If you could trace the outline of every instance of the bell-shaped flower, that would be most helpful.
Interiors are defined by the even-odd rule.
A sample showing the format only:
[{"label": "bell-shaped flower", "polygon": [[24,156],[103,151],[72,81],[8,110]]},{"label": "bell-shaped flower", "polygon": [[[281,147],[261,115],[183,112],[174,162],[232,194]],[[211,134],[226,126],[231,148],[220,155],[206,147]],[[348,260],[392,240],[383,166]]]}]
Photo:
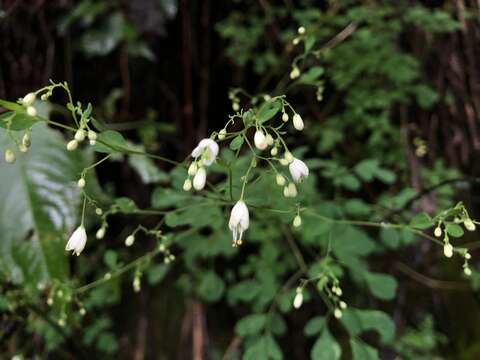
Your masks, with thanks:
[{"label": "bell-shaped flower", "polygon": [[262,130],[257,130],[254,135],[254,143],[257,148],[257,149],[262,150],[266,149],[268,145],[267,139],[265,135]]},{"label": "bell-shaped flower", "polygon": [[309,170],[306,164],[302,161],[296,158],[294,158],[292,162],[289,165],[289,170],[293,180],[298,183],[299,182],[300,182],[309,175]]},{"label": "bell-shaped flower", "polygon": [[217,156],[219,151],[219,147],[217,143],[213,140],[208,138],[205,138],[200,141],[196,148],[192,151],[191,155],[196,159],[201,156],[202,164],[206,166],[210,166],[215,160]]},{"label": "bell-shaped flower", "polygon": [[80,254],[83,250],[86,244],[87,239],[87,235],[85,229],[83,225],[80,225],[73,233],[70,237],[67,243],[65,250],[67,251],[71,251],[78,256],[80,255]]},{"label": "bell-shaped flower", "polygon": [[193,186],[195,190],[199,191],[203,189],[206,183],[206,171],[204,167],[200,167],[197,171],[193,179]]},{"label": "bell-shaped flower", "polygon": [[233,236],[233,246],[241,245],[242,241],[242,236],[244,232],[248,229],[249,225],[249,212],[247,207],[244,201],[239,200],[232,209],[229,222],[229,227],[232,232]]}]

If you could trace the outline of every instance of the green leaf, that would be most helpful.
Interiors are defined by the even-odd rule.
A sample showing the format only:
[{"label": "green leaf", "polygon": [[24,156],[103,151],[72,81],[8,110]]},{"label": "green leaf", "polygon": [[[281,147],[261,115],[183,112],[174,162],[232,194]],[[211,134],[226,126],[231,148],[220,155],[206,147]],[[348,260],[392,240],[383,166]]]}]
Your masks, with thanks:
[{"label": "green leaf", "polygon": [[97,141],[96,145],[94,146],[94,150],[98,152],[107,153],[116,153],[114,152],[123,153],[131,153],[133,149],[130,148],[127,143],[122,134],[116,131],[108,130],[98,134]]},{"label": "green leaf", "polygon": [[450,224],[446,225],[446,230],[448,234],[454,237],[458,238],[463,236],[464,235],[464,231],[462,227],[460,225],[456,224]]},{"label": "green leaf", "polygon": [[239,336],[243,336],[254,335],[259,334],[264,328],[266,323],[267,317],[265,314],[252,314],[245,317],[238,321],[235,327],[235,331]]},{"label": "green leaf", "polygon": [[235,151],[239,149],[240,149],[243,144],[244,140],[244,138],[242,135],[238,135],[232,140],[229,146],[231,150]]},{"label": "green leaf", "polygon": [[257,121],[261,124],[269,120],[273,117],[279,112],[282,107],[282,104],[280,100],[274,100],[272,101],[268,101],[263,104],[260,108],[256,115]]},{"label": "green leaf", "polygon": [[30,116],[23,112],[10,111],[0,115],[0,127],[12,130],[17,131],[23,130],[31,127],[35,124],[39,122],[38,118]]},{"label": "green leaf", "polygon": [[363,180],[368,182],[373,180],[375,174],[378,168],[378,160],[374,159],[366,159],[355,165],[354,170]]},{"label": "green leaf", "polygon": [[423,213],[420,213],[410,220],[410,226],[420,229],[426,229],[431,227],[432,225],[432,221],[427,214]]},{"label": "green leaf", "polygon": [[262,336],[257,340],[253,342],[250,346],[248,346],[242,359],[245,360],[260,360],[258,359],[267,360],[271,359],[274,360],[279,360],[283,359],[282,353],[279,347],[274,338],[269,334],[267,334]]},{"label": "green leaf", "polygon": [[400,232],[396,229],[388,228],[389,227],[385,228],[382,228],[380,232],[380,237],[382,241],[387,247],[391,249],[395,249],[398,248],[401,242]]},{"label": "green leaf", "polygon": [[375,360],[379,359],[379,358],[377,350],[363,342],[359,341],[355,339],[350,339],[350,344],[352,351],[352,356],[353,360]]},{"label": "green leaf", "polygon": [[372,294],[378,298],[384,300],[390,300],[394,298],[396,292],[397,286],[397,281],[391,276],[386,274],[367,272],[365,275],[365,279]]},{"label": "green leaf", "polygon": [[[0,259],[1,267],[6,269],[8,277],[17,284],[26,283],[35,287],[49,282],[52,278],[65,279],[68,273],[68,257],[64,250],[69,233],[78,225],[78,210],[80,206],[80,195],[76,183],[85,161],[80,151],[68,152],[65,147],[65,141],[59,133],[39,124],[32,129],[32,145],[27,153],[17,153],[17,160],[15,164],[0,163],[0,196],[2,203],[0,210],[0,230],[2,237],[0,244]],[[0,150],[10,147],[10,140],[5,131],[0,131]]]},{"label": "green leaf", "polygon": [[395,327],[393,322],[387,314],[378,310],[365,310],[349,308],[343,311],[342,322],[349,333],[353,338],[365,331],[374,330],[378,332],[383,343],[387,343],[393,340],[395,333]]},{"label": "green leaf", "polygon": [[324,68],[319,66],[314,66],[309,69],[304,73],[302,74],[297,82],[300,84],[309,85],[313,85],[313,86],[317,85],[319,81],[318,78],[324,74]]},{"label": "green leaf", "polygon": [[0,99],[0,106],[8,110],[16,111],[20,112],[24,112],[25,110],[25,108],[21,105],[17,103],[4,100]]},{"label": "green leaf", "polygon": [[324,328],[326,324],[325,318],[320,316],[315,316],[317,317],[314,317],[309,320],[304,328],[304,334],[307,336],[312,336],[317,334],[321,332]]},{"label": "green leaf", "polygon": [[198,288],[198,293],[205,301],[212,302],[218,301],[222,296],[225,290],[225,286],[223,281],[214,271],[209,271],[203,274]]},{"label": "green leaf", "polygon": [[168,265],[164,264],[156,264],[148,269],[147,272],[147,279],[149,284],[152,285],[156,285],[162,281],[168,272],[170,268]]},{"label": "green leaf", "polygon": [[120,197],[122,198],[118,198],[115,200],[115,204],[119,209],[122,213],[126,213],[126,214],[135,212],[137,208],[136,205],[132,199],[125,197]]},{"label": "green leaf", "polygon": [[325,329],[320,337],[315,342],[311,351],[311,360],[335,360],[340,359],[341,355],[341,349],[337,342],[331,335],[327,328]]}]

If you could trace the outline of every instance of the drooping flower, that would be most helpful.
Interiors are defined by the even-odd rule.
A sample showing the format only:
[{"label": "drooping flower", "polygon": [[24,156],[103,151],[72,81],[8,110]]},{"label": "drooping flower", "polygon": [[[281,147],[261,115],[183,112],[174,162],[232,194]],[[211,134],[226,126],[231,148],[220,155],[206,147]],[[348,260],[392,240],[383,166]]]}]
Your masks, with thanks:
[{"label": "drooping flower", "polygon": [[265,135],[262,130],[257,130],[255,133],[254,138],[254,142],[256,147],[260,150],[265,150],[268,145],[268,143]]},{"label": "drooping flower", "polygon": [[233,246],[241,245],[242,241],[242,236],[244,232],[248,229],[249,225],[249,212],[247,207],[244,201],[239,200],[232,209],[230,218],[229,223],[229,227],[232,232],[233,238]]},{"label": "drooping flower", "polygon": [[299,114],[297,112],[293,117],[293,124],[295,129],[299,131],[302,131],[304,128],[304,124],[303,120]]},{"label": "drooping flower", "polygon": [[298,183],[299,182],[300,182],[309,175],[309,170],[306,164],[302,161],[296,158],[294,158],[292,162],[291,162],[289,166],[289,170],[293,180]]},{"label": "drooping flower", "polygon": [[73,233],[70,237],[65,248],[66,251],[71,251],[78,256],[80,255],[80,254],[83,250],[86,244],[87,239],[87,235],[85,229],[83,225],[80,225]]},{"label": "drooping flower", "polygon": [[302,289],[298,288],[297,287],[295,298],[294,296],[293,306],[295,309],[299,309],[302,305],[303,301],[303,296]]},{"label": "drooping flower", "polygon": [[200,167],[197,171],[193,179],[193,186],[195,190],[199,191],[203,189],[206,183],[206,171],[204,167]]},{"label": "drooping flower", "polygon": [[196,159],[201,157],[202,164],[206,166],[210,166],[215,160],[217,156],[219,151],[219,146],[214,140],[207,138],[202,139],[192,152],[191,155]]}]

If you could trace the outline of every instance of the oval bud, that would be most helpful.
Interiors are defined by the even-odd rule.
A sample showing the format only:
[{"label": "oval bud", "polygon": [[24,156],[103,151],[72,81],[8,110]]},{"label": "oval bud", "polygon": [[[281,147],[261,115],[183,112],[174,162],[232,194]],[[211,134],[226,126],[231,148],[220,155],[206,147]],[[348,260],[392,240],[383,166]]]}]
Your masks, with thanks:
[{"label": "oval bud", "polygon": [[183,190],[186,191],[190,191],[192,187],[192,182],[191,180],[187,178],[184,183],[183,186]]},{"label": "oval bud", "polygon": [[30,117],[35,117],[37,114],[37,110],[32,106],[28,106],[26,110],[27,115],[32,116]]},{"label": "oval bud", "polygon": [[277,185],[282,186],[284,186],[286,181],[284,177],[281,174],[277,174],[276,179],[276,181]]},{"label": "oval bud", "polygon": [[85,138],[85,131],[82,129],[78,129],[75,134],[74,137],[75,140],[79,142],[82,142]]},{"label": "oval bud", "polygon": [[5,152],[5,161],[8,163],[13,164],[16,160],[15,154],[14,153],[11,149],[7,149]]},{"label": "oval bud", "polygon": [[222,129],[222,131],[221,129],[218,135],[218,139],[220,140],[224,140],[226,136],[226,129]]},{"label": "oval bud", "polygon": [[263,150],[268,146],[267,142],[266,137],[263,132],[264,131],[258,130],[255,133],[254,137],[254,141],[255,145],[259,150]]},{"label": "oval bud", "polygon": [[28,106],[32,105],[36,98],[36,97],[35,93],[28,93],[27,96],[26,94],[22,100],[23,105],[28,107]]},{"label": "oval bud", "polygon": [[84,178],[80,178],[77,183],[78,187],[81,189],[82,189],[86,186],[86,182]]},{"label": "oval bud", "polygon": [[78,141],[76,140],[70,140],[72,141],[68,142],[66,147],[68,151],[73,151],[77,149],[78,145]]},{"label": "oval bud", "polygon": [[295,217],[293,221],[293,226],[296,227],[300,227],[302,223],[302,219],[301,219],[300,215],[299,215],[295,216]]},{"label": "oval bud", "polygon": [[302,131],[304,128],[304,124],[303,120],[300,115],[296,113],[293,117],[293,124],[295,129],[299,131]]},{"label": "oval bud", "polygon": [[128,247],[132,246],[135,241],[135,239],[134,235],[129,235],[125,240],[125,245]]},{"label": "oval bud", "polygon": [[282,115],[282,121],[287,122],[289,120],[289,116],[288,113],[284,112]]}]

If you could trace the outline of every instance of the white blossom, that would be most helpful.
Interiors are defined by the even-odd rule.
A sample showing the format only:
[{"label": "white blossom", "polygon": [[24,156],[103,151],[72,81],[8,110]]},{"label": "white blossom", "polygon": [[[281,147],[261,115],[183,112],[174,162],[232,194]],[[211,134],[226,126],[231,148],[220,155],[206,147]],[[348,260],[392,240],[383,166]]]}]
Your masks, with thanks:
[{"label": "white blossom", "polygon": [[35,93],[29,93],[25,95],[22,100],[23,105],[28,107],[29,106],[33,104],[36,98],[36,97]]},{"label": "white blossom", "polygon": [[208,138],[205,138],[200,141],[196,148],[192,151],[191,155],[196,159],[200,156],[202,160],[202,164],[206,166],[210,166],[215,160],[217,156],[219,151],[219,147],[217,143],[213,140]]},{"label": "white blossom", "polygon": [[248,229],[249,225],[249,212],[247,207],[244,201],[240,200],[234,205],[231,211],[229,223],[229,227],[232,232],[233,238],[233,246],[240,245],[242,242],[242,236],[244,232]]},{"label": "white blossom", "polygon": [[302,161],[296,158],[294,158],[292,162],[291,162],[289,166],[289,170],[293,180],[298,183],[300,182],[309,175],[309,170],[306,164]]},{"label": "white blossom", "polygon": [[257,130],[255,133],[254,138],[254,142],[256,147],[260,150],[265,150],[268,145],[268,143],[265,135],[262,130]]},{"label": "white blossom", "polygon": [[37,111],[35,107],[31,106],[28,106],[26,110],[27,115],[32,116],[30,117],[35,117],[37,115]]},{"label": "white blossom", "polygon": [[293,117],[293,124],[295,129],[299,131],[302,131],[304,128],[304,124],[303,120],[300,115],[296,113]]},{"label": "white blossom", "polygon": [[206,171],[204,167],[200,167],[197,171],[193,179],[193,186],[195,190],[199,191],[203,189],[206,183]]},{"label": "white blossom", "polygon": [[78,256],[80,255],[80,254],[83,250],[86,244],[87,239],[87,235],[85,229],[83,225],[80,225],[73,233],[70,237],[65,248],[66,251],[71,251]]},{"label": "white blossom", "polygon": [[293,307],[296,309],[299,309],[301,306],[303,302],[303,293],[301,291],[297,291],[296,295],[295,295],[293,303]]}]

